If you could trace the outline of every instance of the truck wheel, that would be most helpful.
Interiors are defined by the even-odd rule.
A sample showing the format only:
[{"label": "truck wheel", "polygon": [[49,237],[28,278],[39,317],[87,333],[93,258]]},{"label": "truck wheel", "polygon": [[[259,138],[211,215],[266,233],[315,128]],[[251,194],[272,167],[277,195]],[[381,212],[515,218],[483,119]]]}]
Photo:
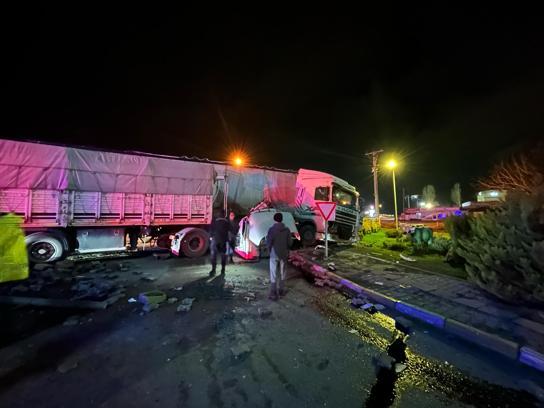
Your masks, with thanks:
[{"label": "truck wheel", "polygon": [[27,245],[28,254],[30,262],[37,263],[42,263],[53,262],[61,259],[64,254],[64,248],[61,240],[56,237],[43,233],[37,233],[27,236],[25,240]]},{"label": "truck wheel", "polygon": [[299,230],[300,237],[302,242],[303,246],[309,246],[313,245],[316,241],[316,231],[315,226],[314,226],[310,224],[304,224]]},{"label": "truck wheel", "polygon": [[183,238],[181,244],[181,251],[185,256],[190,257],[198,257],[204,255],[208,249],[209,245],[209,236],[207,232],[203,230],[199,229],[195,229],[188,232]]},{"label": "truck wheel", "polygon": [[338,228],[338,237],[343,240],[348,240],[352,238],[353,232],[353,227],[348,226],[344,225],[339,225]]}]

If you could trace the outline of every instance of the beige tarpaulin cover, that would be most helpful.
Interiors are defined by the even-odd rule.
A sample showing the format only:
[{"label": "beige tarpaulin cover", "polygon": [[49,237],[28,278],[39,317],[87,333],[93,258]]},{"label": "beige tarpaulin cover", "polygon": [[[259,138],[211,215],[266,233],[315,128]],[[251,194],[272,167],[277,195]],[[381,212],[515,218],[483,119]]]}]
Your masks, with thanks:
[{"label": "beige tarpaulin cover", "polygon": [[211,195],[213,191],[214,169],[212,164],[153,155],[110,152],[53,145],[5,140],[0,139],[0,188],[23,189],[70,190],[110,193],[137,193]]},{"label": "beige tarpaulin cover", "polygon": [[10,281],[26,279],[29,276],[27,253],[24,236],[24,234],[21,228],[22,219],[12,214],[0,216],[0,283]]}]

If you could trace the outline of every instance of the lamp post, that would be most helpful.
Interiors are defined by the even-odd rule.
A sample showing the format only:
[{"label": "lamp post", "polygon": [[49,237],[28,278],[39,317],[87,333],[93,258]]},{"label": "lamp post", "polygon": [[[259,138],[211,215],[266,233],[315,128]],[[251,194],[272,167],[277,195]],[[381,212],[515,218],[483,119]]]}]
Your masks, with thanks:
[{"label": "lamp post", "polygon": [[394,200],[395,222],[395,227],[398,231],[399,228],[398,217],[397,203],[396,188],[395,169],[397,166],[397,162],[392,159],[387,162],[387,166],[392,172],[393,190],[394,196]]}]

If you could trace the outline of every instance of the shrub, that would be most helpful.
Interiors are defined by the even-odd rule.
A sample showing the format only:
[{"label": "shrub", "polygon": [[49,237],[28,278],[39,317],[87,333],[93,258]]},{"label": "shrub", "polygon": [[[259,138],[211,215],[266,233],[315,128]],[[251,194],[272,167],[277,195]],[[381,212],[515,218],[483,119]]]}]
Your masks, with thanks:
[{"label": "shrub", "polygon": [[386,229],[388,230],[384,230],[386,237],[391,238],[399,238],[403,236],[402,231],[394,229]]},{"label": "shrub", "polygon": [[452,238],[452,251],[464,260],[466,270],[470,279],[484,289],[500,298],[512,302],[531,302],[544,303],[544,189],[541,185],[533,194],[512,193],[503,207],[478,215],[469,215],[450,220],[446,224]]}]

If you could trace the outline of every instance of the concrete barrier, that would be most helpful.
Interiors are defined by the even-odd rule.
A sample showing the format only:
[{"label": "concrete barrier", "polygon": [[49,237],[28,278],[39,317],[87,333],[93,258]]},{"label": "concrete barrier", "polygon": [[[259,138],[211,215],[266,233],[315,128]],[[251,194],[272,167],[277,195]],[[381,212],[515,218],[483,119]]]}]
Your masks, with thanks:
[{"label": "concrete barrier", "polygon": [[537,369],[537,370],[544,371],[544,355],[526,346],[522,346],[520,350],[519,357],[519,361],[522,363]]},{"label": "concrete barrier", "polygon": [[408,315],[425,322],[429,324],[438,328],[444,328],[445,318],[438,314],[434,313],[413,305],[400,301],[396,302],[396,310],[404,314]]},{"label": "concrete barrier", "polygon": [[449,333],[452,334],[485,348],[490,349],[503,355],[511,359],[516,360],[518,357],[519,345],[515,342],[503,338],[496,335],[485,332],[473,327],[452,319],[446,319],[444,330]]}]

